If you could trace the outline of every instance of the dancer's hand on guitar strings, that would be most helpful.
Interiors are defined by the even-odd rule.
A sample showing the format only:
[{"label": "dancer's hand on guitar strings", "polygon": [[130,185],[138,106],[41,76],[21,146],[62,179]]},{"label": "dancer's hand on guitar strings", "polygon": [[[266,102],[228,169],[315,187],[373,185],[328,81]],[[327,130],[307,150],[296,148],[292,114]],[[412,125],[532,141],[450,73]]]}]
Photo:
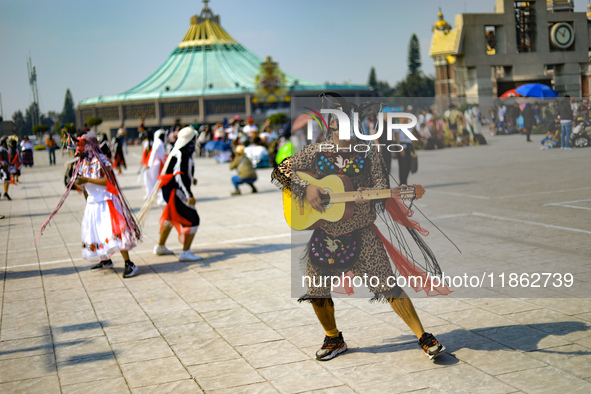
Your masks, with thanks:
[{"label": "dancer's hand on guitar strings", "polygon": [[355,203],[358,204],[365,204],[370,202],[370,200],[366,199],[364,199],[361,193],[362,192],[366,190],[366,188],[362,187],[361,187],[356,190],[359,192],[359,193],[355,200]]},{"label": "dancer's hand on guitar strings", "polygon": [[316,185],[309,184],[306,189],[306,197],[312,207],[316,210],[321,213],[325,212],[325,208],[322,204],[322,200],[319,194],[328,194],[322,188]]}]

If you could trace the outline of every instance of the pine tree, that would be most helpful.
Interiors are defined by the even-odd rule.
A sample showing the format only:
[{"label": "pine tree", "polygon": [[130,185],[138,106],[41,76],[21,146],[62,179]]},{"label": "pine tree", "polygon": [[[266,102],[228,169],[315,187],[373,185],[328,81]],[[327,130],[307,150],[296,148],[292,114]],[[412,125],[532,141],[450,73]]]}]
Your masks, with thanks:
[{"label": "pine tree", "polygon": [[76,119],[74,102],[71,93],[69,89],[67,89],[64,102],[64,106],[60,116],[60,122],[63,124],[71,123],[75,123]]},{"label": "pine tree", "polygon": [[374,90],[376,90],[378,86],[378,82],[375,69],[374,67],[371,67],[368,81],[368,85]]},{"label": "pine tree", "polygon": [[419,41],[416,35],[417,34],[413,34],[410,40],[408,54],[408,71],[410,75],[416,74],[416,73],[420,72],[420,68],[422,64],[421,62],[420,47]]}]

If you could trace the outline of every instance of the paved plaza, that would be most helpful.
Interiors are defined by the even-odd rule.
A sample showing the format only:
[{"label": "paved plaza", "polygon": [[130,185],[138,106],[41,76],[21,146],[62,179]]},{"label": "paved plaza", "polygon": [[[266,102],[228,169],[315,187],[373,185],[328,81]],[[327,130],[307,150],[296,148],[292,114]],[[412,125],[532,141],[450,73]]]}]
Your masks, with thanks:
[{"label": "paved plaza", "polygon": [[[152,209],[144,229],[144,241],[131,252],[131,258],[139,267],[139,276],[124,280],[122,256],[114,255],[115,269],[90,273],[90,264],[80,258],[80,226],[85,202],[83,196],[72,193],[38,244],[31,243],[35,233],[57,203],[63,190],[63,158],[58,156],[58,165],[50,168],[46,152],[35,152],[35,167],[23,170],[22,185],[9,189],[13,201],[0,200],[0,258],[0,393],[276,393],[321,392],[325,393],[546,392],[591,392],[591,298],[585,291],[591,279],[591,149],[540,151],[539,136],[527,144],[524,136],[487,136],[489,145],[419,152],[419,172],[410,176],[410,182],[425,185],[426,195],[416,205],[433,223],[415,212],[415,217],[431,234],[426,238],[445,272],[459,274],[470,271],[495,275],[514,272],[572,273],[577,288],[556,285],[539,296],[520,286],[509,294],[499,284],[477,289],[455,289],[451,296],[429,298],[409,291],[426,329],[434,333],[449,351],[432,363],[416,345],[416,338],[387,304],[369,304],[367,299],[345,298],[334,300],[338,323],[350,350],[329,362],[314,361],[325,334],[310,305],[298,304],[291,291],[291,233],[283,218],[281,194],[269,181],[271,169],[259,170],[258,193],[232,197],[231,170],[209,158],[196,159],[198,186],[194,187],[201,223],[192,250],[205,258],[199,263],[180,263],[175,256],[155,256],[152,251],[157,239],[160,208]],[[140,148],[130,146],[127,171],[118,178],[134,211],[143,204],[144,186],[138,179]],[[182,247],[172,234],[167,245],[178,254]],[[458,246],[460,253],[442,232]]]}]

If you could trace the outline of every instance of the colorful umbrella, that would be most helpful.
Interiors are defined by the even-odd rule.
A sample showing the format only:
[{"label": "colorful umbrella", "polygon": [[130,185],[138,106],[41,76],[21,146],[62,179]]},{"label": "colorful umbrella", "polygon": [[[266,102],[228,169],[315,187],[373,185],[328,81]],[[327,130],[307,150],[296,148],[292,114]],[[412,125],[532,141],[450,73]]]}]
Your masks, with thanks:
[{"label": "colorful umbrella", "polygon": [[516,92],[516,89],[512,89],[507,91],[500,96],[500,98],[517,97],[523,97],[522,95]]},{"label": "colorful umbrella", "polygon": [[515,91],[525,97],[549,98],[553,98],[558,96],[558,94],[555,90],[548,86],[543,84],[537,83],[532,83],[519,86]]}]

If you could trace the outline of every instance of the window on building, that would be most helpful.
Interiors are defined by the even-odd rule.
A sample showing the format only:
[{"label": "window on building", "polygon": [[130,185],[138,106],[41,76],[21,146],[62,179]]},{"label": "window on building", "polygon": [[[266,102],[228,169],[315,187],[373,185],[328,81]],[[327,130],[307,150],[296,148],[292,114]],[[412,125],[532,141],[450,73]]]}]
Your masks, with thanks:
[{"label": "window on building", "polygon": [[488,55],[492,55],[496,54],[496,27],[494,26],[485,26],[485,32],[486,54]]},{"label": "window on building", "polygon": [[535,23],[534,6],[532,1],[514,1],[515,18],[516,26],[516,37],[517,49],[519,53],[535,52],[534,42],[535,44]]}]

